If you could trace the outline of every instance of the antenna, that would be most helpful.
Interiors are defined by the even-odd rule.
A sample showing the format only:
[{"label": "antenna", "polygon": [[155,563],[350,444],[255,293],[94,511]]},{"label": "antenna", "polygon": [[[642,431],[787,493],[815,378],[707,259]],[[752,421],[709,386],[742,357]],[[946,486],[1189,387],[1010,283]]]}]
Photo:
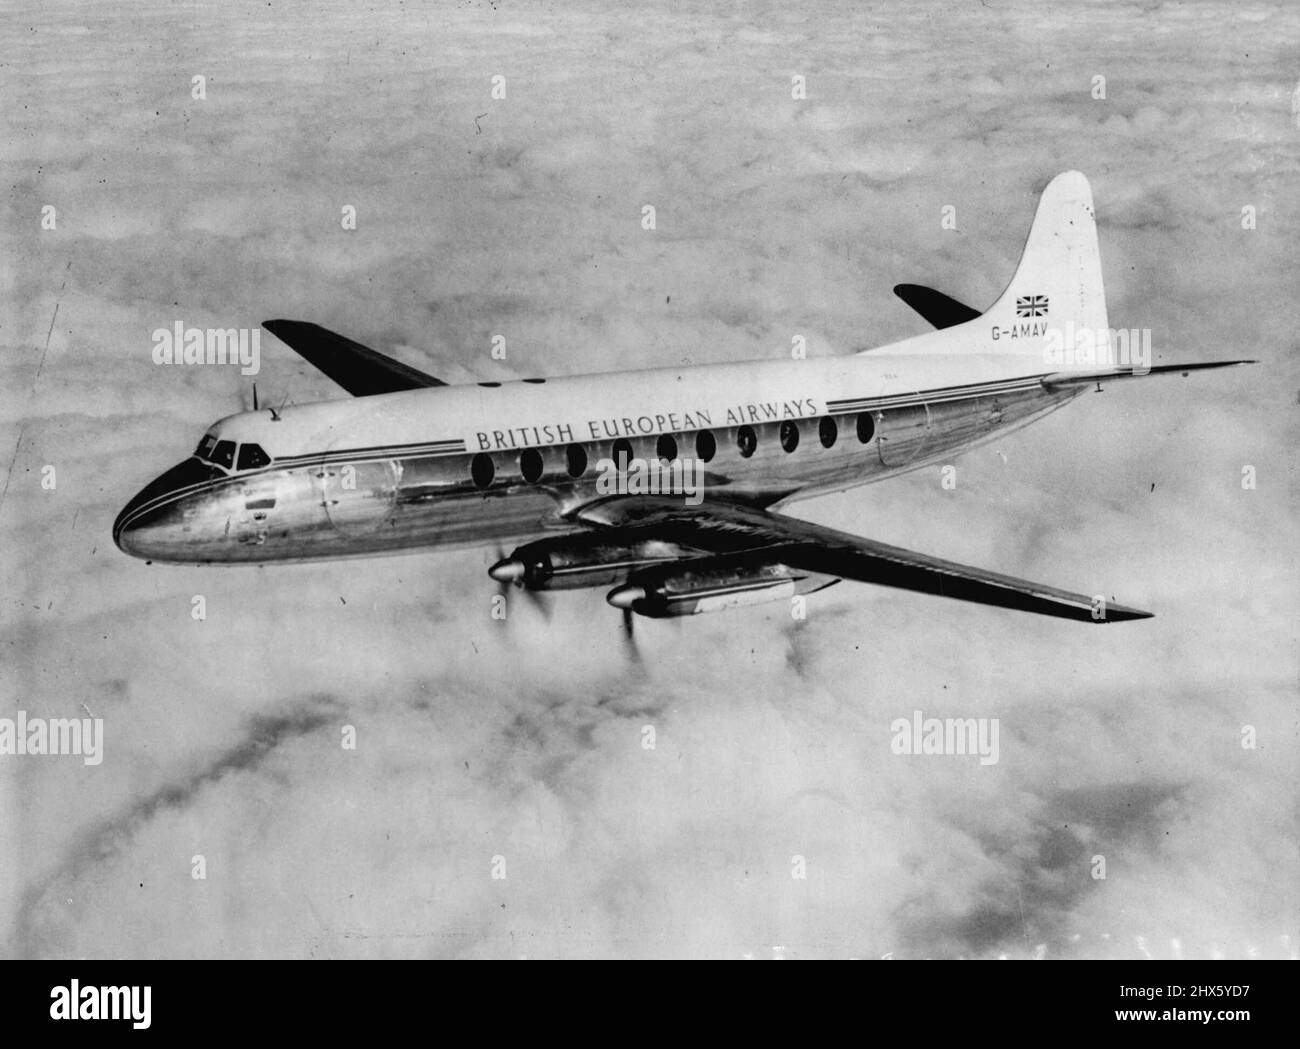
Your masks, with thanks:
[{"label": "antenna", "polygon": [[280,413],[290,397],[287,391],[279,407],[280,408],[270,408],[273,421],[281,421]]},{"label": "antenna", "polygon": [[252,405],[255,412],[259,410],[259,405],[256,382],[254,381],[252,385]]}]

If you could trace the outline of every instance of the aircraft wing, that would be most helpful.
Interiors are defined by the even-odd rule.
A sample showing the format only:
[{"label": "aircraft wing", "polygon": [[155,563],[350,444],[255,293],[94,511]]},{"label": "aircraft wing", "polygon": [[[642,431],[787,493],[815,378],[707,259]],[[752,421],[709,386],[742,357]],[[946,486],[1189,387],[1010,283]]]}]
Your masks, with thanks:
[{"label": "aircraft wing", "polygon": [[365,396],[447,384],[399,361],[313,323],[300,321],[278,319],[263,322],[261,327],[270,332],[354,396]]},{"label": "aircraft wing", "polygon": [[741,556],[757,565],[781,564],[793,569],[984,604],[1086,622],[1114,622],[1152,617],[1151,613],[1074,592],[933,557],[777,513],[715,499],[693,508],[674,500],[624,496],[589,504],[573,515],[588,526],[624,530],[643,537],[653,537],[711,554]]}]

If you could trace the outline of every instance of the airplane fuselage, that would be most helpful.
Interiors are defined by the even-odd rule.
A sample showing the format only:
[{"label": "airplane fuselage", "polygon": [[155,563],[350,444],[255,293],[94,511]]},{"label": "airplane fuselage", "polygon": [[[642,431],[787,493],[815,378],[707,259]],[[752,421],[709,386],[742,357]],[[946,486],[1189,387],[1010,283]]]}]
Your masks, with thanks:
[{"label": "airplane fuselage", "polygon": [[[715,365],[432,388],[244,413],[223,419],[208,430],[206,462],[195,456],[136,497],[119,516],[113,535],[125,551],[154,560],[190,563],[284,562],[509,542],[578,530],[566,513],[601,497],[619,458],[679,465],[677,476],[699,477],[697,500],[720,494],[761,508],[864,484],[925,465],[1026,424],[1072,399],[1078,389],[1048,389],[1038,380],[1050,370],[1022,355],[893,356],[887,350],[853,356]],[[239,470],[244,445],[256,446],[271,462]],[[211,462],[214,446],[232,463],[228,470]]]}]

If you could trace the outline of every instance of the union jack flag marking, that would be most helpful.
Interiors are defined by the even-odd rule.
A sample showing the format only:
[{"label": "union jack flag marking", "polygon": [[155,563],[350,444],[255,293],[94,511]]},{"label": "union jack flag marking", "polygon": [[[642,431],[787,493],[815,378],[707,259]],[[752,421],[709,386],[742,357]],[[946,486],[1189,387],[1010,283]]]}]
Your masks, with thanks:
[{"label": "union jack flag marking", "polygon": [[1047,296],[1039,295],[1017,297],[1016,303],[1016,316],[1022,318],[1046,316],[1048,312],[1049,300]]}]

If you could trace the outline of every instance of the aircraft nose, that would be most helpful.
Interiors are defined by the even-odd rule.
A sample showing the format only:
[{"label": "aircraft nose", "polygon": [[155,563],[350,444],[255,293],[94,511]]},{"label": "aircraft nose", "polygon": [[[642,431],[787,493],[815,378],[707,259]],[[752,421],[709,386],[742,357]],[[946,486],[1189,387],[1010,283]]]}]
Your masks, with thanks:
[{"label": "aircraft nose", "polygon": [[115,545],[129,553],[122,545],[122,538],[126,530],[126,523],[130,515],[132,507],[129,502],[126,507],[119,513],[113,525],[112,534]]},{"label": "aircraft nose", "polygon": [[123,552],[136,557],[148,557],[142,541],[151,526],[157,523],[161,512],[157,509],[145,509],[146,504],[154,501],[154,497],[148,494],[147,488],[131,500],[118,515],[114,523],[112,533],[114,542]]},{"label": "aircraft nose", "polygon": [[145,558],[165,556],[165,552],[160,545],[164,539],[163,533],[168,520],[173,518],[177,497],[185,490],[210,477],[210,469],[196,459],[190,459],[165,472],[148,485],[127,503],[115,520],[112,533],[115,544],[124,552],[133,556]]}]

